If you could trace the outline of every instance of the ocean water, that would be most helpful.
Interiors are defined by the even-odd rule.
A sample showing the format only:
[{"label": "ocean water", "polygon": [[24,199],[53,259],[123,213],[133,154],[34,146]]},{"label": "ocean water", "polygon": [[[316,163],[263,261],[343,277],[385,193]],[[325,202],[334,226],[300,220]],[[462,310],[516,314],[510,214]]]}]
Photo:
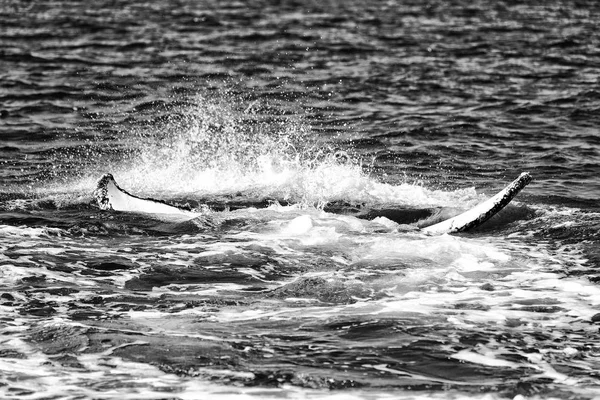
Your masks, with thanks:
[{"label": "ocean water", "polygon": [[[45,1],[1,0],[0,11],[0,397],[10,399],[452,399],[556,398],[589,399],[600,397],[600,257],[598,231],[600,227],[600,3],[593,1],[292,1]],[[184,222],[169,217],[99,210],[92,196],[97,180],[108,171],[126,191],[200,211],[203,216]],[[462,212],[493,195],[525,170],[535,178],[504,211],[477,229],[462,234],[430,236],[418,229]]]}]

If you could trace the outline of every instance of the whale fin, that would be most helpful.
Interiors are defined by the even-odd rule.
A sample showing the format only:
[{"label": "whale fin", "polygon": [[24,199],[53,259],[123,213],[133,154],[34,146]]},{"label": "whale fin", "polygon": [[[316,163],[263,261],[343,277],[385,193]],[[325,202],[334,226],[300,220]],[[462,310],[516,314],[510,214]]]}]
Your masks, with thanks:
[{"label": "whale fin", "polygon": [[[93,194],[100,209],[140,213],[175,215],[179,218],[192,219],[202,215],[201,214],[179,208],[155,199],[141,198],[130,194],[118,186],[111,174],[105,174],[99,181]],[[456,233],[466,231],[482,224],[505,207],[532,179],[529,173],[522,173],[519,177],[494,196],[461,214],[433,225],[422,228],[425,233],[433,235],[438,235],[446,233]]]},{"label": "whale fin", "polygon": [[141,198],[130,194],[119,187],[111,174],[104,174],[98,182],[93,195],[100,209],[105,210],[111,210],[129,212],[157,214],[166,214],[175,215],[182,217],[197,218],[200,214],[173,206],[158,200]]},{"label": "whale fin", "polygon": [[532,178],[529,173],[525,172],[494,196],[459,215],[422,229],[426,233],[434,235],[449,233],[454,233],[463,232],[474,228],[482,224],[501,210],[528,184],[531,182]]}]

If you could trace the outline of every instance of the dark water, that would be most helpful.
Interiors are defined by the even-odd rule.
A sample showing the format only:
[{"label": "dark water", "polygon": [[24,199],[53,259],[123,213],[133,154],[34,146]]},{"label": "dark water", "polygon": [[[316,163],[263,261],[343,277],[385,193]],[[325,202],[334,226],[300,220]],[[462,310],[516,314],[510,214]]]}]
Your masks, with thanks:
[{"label": "dark water", "polygon": [[[589,398],[600,396],[598,325],[600,318],[599,226],[600,160],[600,6],[595,1],[499,2],[467,1],[202,1],[86,2],[1,0],[0,9],[0,391],[5,398],[33,399],[216,398]],[[107,171],[128,191],[200,210],[204,216],[185,222],[155,216],[100,211],[91,197],[97,180]],[[506,210],[477,230],[459,235],[426,236],[416,228],[454,215],[489,197],[524,171],[529,171],[535,179]]]}]

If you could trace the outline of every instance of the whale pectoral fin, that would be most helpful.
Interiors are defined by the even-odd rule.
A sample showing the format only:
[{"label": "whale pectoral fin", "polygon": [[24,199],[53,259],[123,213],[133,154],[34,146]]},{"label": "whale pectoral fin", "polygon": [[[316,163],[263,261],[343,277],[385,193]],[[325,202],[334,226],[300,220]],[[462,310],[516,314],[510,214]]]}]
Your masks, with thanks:
[{"label": "whale pectoral fin", "polygon": [[[130,194],[119,187],[111,174],[106,174],[101,177],[93,194],[100,210],[111,210],[129,212],[168,215],[175,215],[179,218],[191,219],[202,215],[170,205],[158,200],[141,198]],[[529,173],[522,173],[519,177],[491,198],[461,214],[433,225],[422,228],[425,233],[434,235],[463,232],[481,225],[505,207],[532,179]]]},{"label": "whale pectoral fin", "polygon": [[112,175],[108,173],[103,175],[97,183],[96,188],[93,193],[93,196],[97,204],[101,210],[111,210],[112,208],[108,189],[111,184],[116,184]]},{"label": "whale pectoral fin", "polygon": [[532,178],[529,173],[525,172],[499,192],[491,198],[481,203],[469,210],[459,215],[422,229],[426,233],[434,235],[448,233],[454,233],[463,232],[474,228],[482,224],[501,210],[527,185],[531,182]]},{"label": "whale pectoral fin", "polygon": [[158,200],[141,198],[130,194],[118,186],[112,175],[107,173],[101,177],[93,194],[97,204],[101,210],[109,210],[129,212],[155,214],[165,214],[189,217],[190,219],[199,216],[199,214],[173,206]]}]

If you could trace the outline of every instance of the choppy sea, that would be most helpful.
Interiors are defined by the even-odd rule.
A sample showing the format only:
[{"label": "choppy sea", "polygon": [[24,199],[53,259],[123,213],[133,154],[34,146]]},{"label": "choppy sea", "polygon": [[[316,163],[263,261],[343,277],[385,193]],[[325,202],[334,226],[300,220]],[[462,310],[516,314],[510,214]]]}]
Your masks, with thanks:
[{"label": "choppy sea", "polygon": [[[534,398],[589,399],[600,397],[600,81],[600,4],[596,1],[375,0],[127,1],[0,0],[0,397],[8,399],[474,399]],[[102,174],[111,172],[121,187],[136,195],[154,198],[201,212],[203,216],[183,222],[160,216],[100,210],[91,195]],[[460,234],[431,236],[418,229],[459,213],[488,198],[526,170],[535,179],[505,210],[477,229]]]}]

